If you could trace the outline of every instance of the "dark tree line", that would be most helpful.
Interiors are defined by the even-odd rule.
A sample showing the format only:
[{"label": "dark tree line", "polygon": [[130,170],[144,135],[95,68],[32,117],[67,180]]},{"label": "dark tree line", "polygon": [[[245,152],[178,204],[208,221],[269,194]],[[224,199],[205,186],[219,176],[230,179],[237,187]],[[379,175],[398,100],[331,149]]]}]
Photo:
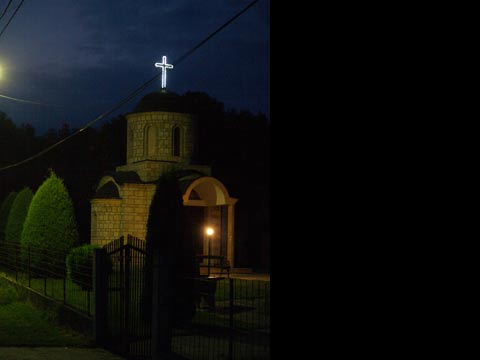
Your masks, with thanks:
[{"label": "dark tree line", "polygon": [[[239,266],[250,266],[268,269],[270,263],[269,180],[269,122],[263,114],[254,115],[246,111],[225,110],[223,104],[204,93],[188,92],[181,97],[187,111],[198,116],[197,149],[195,162],[212,166],[212,173],[224,183],[232,196],[239,198],[236,208],[236,259]],[[0,172],[0,204],[10,191],[18,191],[25,187],[30,187],[34,192],[48,176],[48,169],[53,169],[64,182],[74,203],[81,243],[88,243],[90,233],[90,205],[89,201],[102,174],[126,163],[126,120],[123,115],[109,120],[98,128],[89,128],[48,153],[23,165]],[[38,136],[31,125],[16,126],[10,118],[0,110],[0,167],[22,160],[38,152],[74,132],[66,122],[60,129],[51,129],[44,135]]]}]

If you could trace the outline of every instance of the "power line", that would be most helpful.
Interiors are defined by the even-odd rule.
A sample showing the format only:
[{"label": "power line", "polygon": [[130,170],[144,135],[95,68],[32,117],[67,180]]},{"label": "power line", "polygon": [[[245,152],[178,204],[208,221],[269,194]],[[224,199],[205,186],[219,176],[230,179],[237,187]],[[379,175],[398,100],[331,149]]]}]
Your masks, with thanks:
[{"label": "power line", "polygon": [[10,100],[19,102],[26,103],[34,105],[47,106],[53,106],[57,107],[57,105],[55,105],[39,102],[27,100],[21,99],[0,94],[0,98],[4,98]]},{"label": "power line", "polygon": [[[23,4],[24,0],[21,0],[21,1],[10,18],[7,23],[4,27],[0,33],[0,39],[1,37],[11,22]],[[10,2],[7,6],[7,9],[10,4]]]},{"label": "power line", "polygon": [[0,16],[0,20],[4,17],[8,10],[13,0],[9,0],[9,1],[5,8]]},{"label": "power line", "polygon": [[[54,144],[34,155],[16,163],[0,168],[0,172],[4,171],[10,168],[16,167],[31,161],[39,157],[55,148],[87,129],[121,107],[130,101],[157,79],[161,76],[161,72],[147,81],[136,89],[123,99],[121,100],[109,110],[103,113],[85,125],[80,129]],[[254,0],[242,10],[209,35],[197,45],[176,60],[172,62],[173,65],[177,65],[195,51],[202,46],[214,36],[222,30],[259,1],[260,0]]]},{"label": "power line", "polygon": [[258,0],[254,0],[242,10],[229,20],[211,34],[208,36],[201,42],[193,48],[187,52],[172,64],[177,65],[182,61],[203,45],[214,36],[226,27],[240,16],[256,3],[258,2]]}]

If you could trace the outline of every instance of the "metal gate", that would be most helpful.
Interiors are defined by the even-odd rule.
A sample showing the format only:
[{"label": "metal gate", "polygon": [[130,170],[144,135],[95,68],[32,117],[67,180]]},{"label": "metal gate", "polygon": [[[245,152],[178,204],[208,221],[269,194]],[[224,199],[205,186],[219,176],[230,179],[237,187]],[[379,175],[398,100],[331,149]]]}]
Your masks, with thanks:
[{"label": "metal gate", "polygon": [[152,293],[145,288],[149,282],[146,278],[146,254],[145,241],[129,235],[126,240],[122,237],[104,246],[106,253],[107,269],[112,269],[108,272],[107,311],[106,321],[107,323],[105,345],[108,349],[129,359],[151,359],[151,303],[147,297]]}]

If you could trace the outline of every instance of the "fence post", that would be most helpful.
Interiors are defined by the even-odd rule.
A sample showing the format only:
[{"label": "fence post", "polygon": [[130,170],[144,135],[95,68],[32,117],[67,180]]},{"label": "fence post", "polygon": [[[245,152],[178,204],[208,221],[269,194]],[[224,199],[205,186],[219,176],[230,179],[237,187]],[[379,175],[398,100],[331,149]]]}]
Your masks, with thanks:
[{"label": "fence post", "polygon": [[130,335],[130,308],[131,304],[130,297],[130,253],[129,241],[124,249],[125,276],[124,281],[125,290],[124,295],[124,300],[125,308],[124,317],[125,321],[124,326],[124,349],[125,350],[124,354],[129,354],[130,343],[129,333]]},{"label": "fence post", "polygon": [[264,295],[265,301],[264,306],[265,310],[264,314],[265,322],[265,327],[266,331],[270,331],[267,320],[267,306],[269,306],[269,298],[267,294],[267,283],[265,283],[264,286],[264,291],[265,297]]},{"label": "fence post", "polygon": [[229,349],[228,358],[229,360],[233,359],[233,340],[234,328],[233,330],[234,322],[234,279],[230,277],[229,282]]},{"label": "fence post", "polygon": [[66,287],[67,275],[65,275],[63,281],[63,303],[66,304]]},{"label": "fence post", "polygon": [[105,249],[95,249],[94,252],[93,272],[94,278],[94,294],[95,308],[93,329],[94,337],[96,344],[100,345],[104,345],[107,337],[108,303],[108,276],[106,266],[107,260],[106,262],[107,255]]},{"label": "fence post", "polygon": [[[90,315],[92,315],[91,308],[91,306],[90,291],[91,290],[87,289],[87,313]],[[92,270],[93,272],[93,269]]]}]

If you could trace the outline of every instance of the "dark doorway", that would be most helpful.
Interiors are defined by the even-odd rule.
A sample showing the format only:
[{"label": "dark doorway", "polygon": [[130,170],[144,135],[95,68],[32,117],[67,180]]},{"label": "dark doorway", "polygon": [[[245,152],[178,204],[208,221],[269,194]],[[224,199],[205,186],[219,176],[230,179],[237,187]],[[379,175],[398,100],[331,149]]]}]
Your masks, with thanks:
[{"label": "dark doorway", "polygon": [[196,206],[184,206],[185,222],[185,235],[193,244],[194,253],[197,255],[203,254],[204,226],[205,228],[205,208]]}]

